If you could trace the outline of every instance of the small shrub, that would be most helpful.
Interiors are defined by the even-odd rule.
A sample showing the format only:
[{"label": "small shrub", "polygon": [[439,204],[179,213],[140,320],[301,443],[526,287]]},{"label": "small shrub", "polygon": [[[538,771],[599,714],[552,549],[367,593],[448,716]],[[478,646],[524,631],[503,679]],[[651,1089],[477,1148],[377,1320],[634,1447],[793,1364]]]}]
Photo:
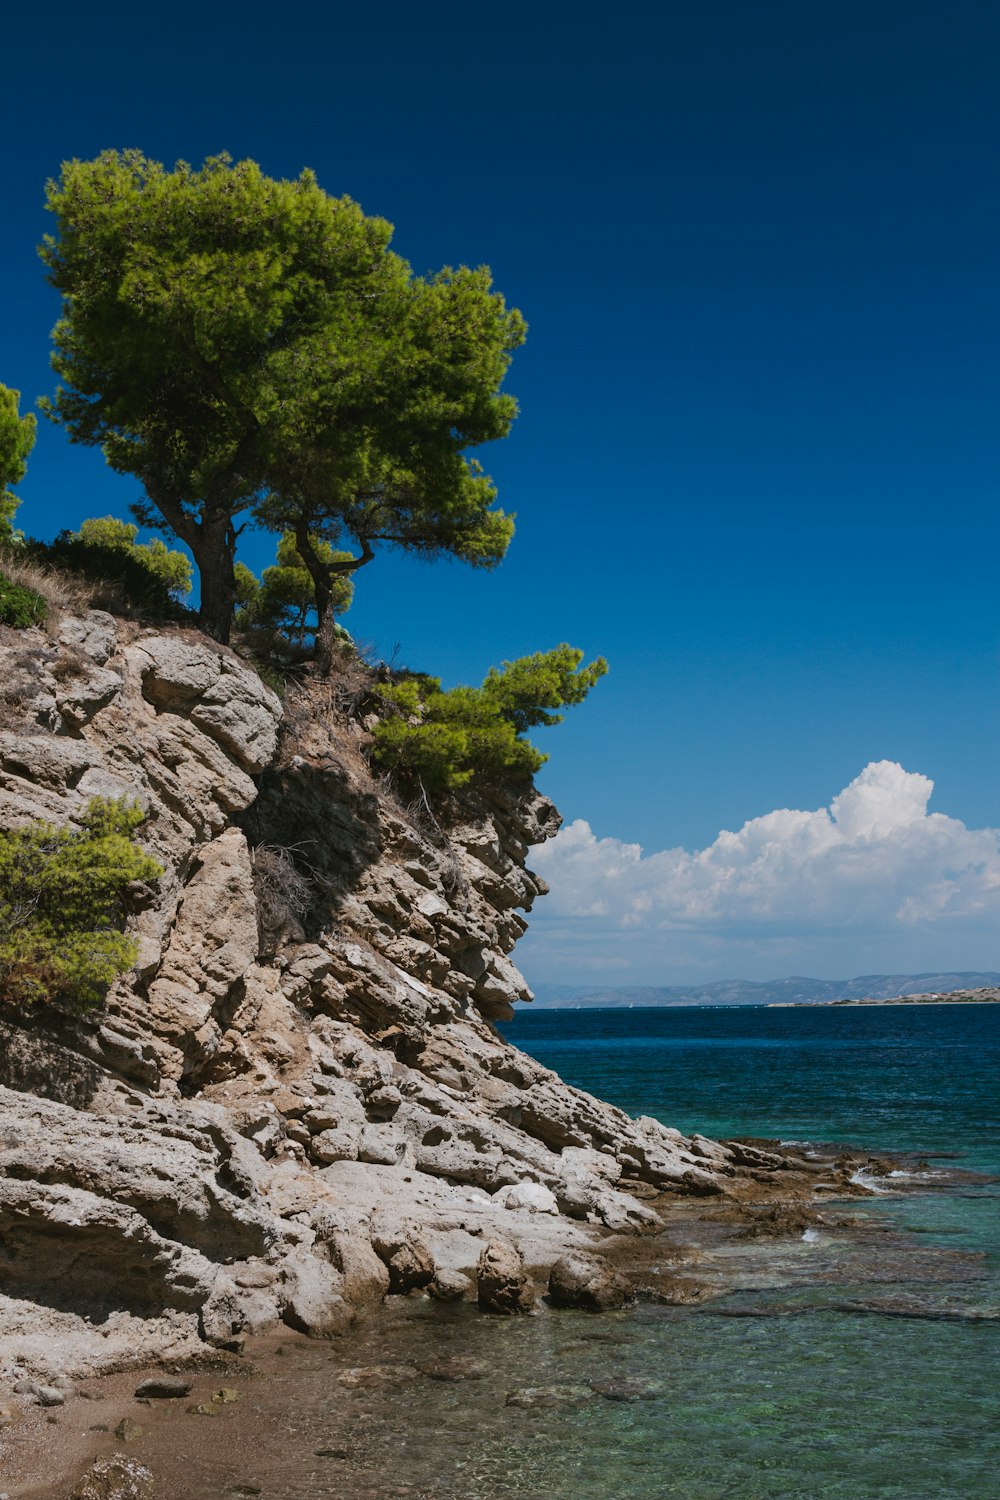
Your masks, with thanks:
[{"label": "small shrub", "polygon": [[36,822],[0,833],[0,1002],[23,1008],[39,1003],[61,1001],[83,1011],[99,1003],[111,983],[134,964],[138,945],[123,932],[127,891],[131,883],[155,880],[163,873],[162,867],[135,843],[133,836],[144,816],[140,808],[125,802],[93,798],[79,828]]},{"label": "small shrub", "polygon": [[84,519],[77,533],[69,533],[69,540],[124,554],[161,580],[170,594],[176,597],[189,594],[193,586],[192,564],[182,551],[168,549],[162,539],[156,538],[141,544],[137,541],[139,527],[135,524],[111,516]]},{"label": "small shrub", "polygon": [[9,582],[25,588],[39,595],[50,610],[63,610],[79,613],[93,606],[95,590],[79,576],[41,559],[35,551],[35,544],[16,540],[5,541],[0,537],[0,569]]},{"label": "small shrub", "polygon": [[374,764],[390,772],[404,788],[439,800],[473,782],[486,786],[528,781],[548,758],[522,736],[528,727],[560,723],[563,716],[555,710],[583,701],[592,686],[608,669],[603,657],[582,668],[583,652],[563,644],[550,651],[503,664],[502,670],[492,669],[480,688],[458,687],[444,692],[438,679],[416,674],[378,690],[390,712],[374,729],[372,755]]},{"label": "small shrub", "polygon": [[6,576],[0,572],[0,623],[19,629],[26,628],[43,623],[48,613],[46,600],[38,593],[22,584],[13,582]]},{"label": "small shrub", "polygon": [[291,932],[301,930],[301,923],[313,901],[313,883],[297,869],[291,852],[283,846],[260,844],[252,851],[251,860],[260,939],[265,949]]},{"label": "small shrub", "polygon": [[86,585],[93,604],[115,610],[133,610],[141,615],[155,619],[183,619],[190,613],[175,600],[169,579],[137,548],[132,550],[87,539],[65,530],[48,543],[30,539],[23,544],[26,559],[41,567],[72,575]]}]

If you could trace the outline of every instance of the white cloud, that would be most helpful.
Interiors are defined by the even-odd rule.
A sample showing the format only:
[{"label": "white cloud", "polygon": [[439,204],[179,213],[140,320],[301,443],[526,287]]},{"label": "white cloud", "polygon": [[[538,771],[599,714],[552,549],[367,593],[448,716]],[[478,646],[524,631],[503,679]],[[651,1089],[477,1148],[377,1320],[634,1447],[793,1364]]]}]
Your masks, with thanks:
[{"label": "white cloud", "polygon": [[[863,941],[891,954],[896,939],[901,964],[916,948],[927,962],[927,925],[938,931],[993,925],[1000,914],[1000,829],[969,830],[961,821],[927,810],[934,782],[889,760],[870,764],[827,807],[813,811],[777,810],[747,822],[738,832],[722,831],[709,847],[693,853],[680,848],[645,854],[639,845],[596,836],[586,821],[572,822],[550,843],[533,852],[532,864],[549,883],[552,892],[538,908],[542,929],[529,946],[541,958],[546,929],[566,940],[573,931],[596,960],[599,948],[611,954],[628,934],[639,944],[628,967],[635,970],[642,944],[656,935],[657,965],[674,958],[686,970],[707,962],[731,975],[738,972],[737,953],[753,947],[756,968],[807,958],[806,934],[827,951],[827,968],[849,960],[832,956],[831,940],[850,940],[859,956]],[[941,967],[954,966],[963,954],[941,955]]]}]

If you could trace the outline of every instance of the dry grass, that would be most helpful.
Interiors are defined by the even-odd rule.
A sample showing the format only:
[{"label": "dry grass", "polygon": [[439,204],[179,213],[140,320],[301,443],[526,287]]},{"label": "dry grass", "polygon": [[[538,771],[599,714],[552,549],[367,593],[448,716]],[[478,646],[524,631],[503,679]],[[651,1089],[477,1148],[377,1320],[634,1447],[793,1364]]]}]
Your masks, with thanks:
[{"label": "dry grass", "polygon": [[93,606],[101,591],[101,586],[55,568],[43,565],[19,556],[15,549],[5,549],[0,555],[0,570],[11,583],[29,589],[43,598],[50,609],[79,615]]},{"label": "dry grass", "polygon": [[313,901],[314,883],[297,868],[291,850],[277,845],[260,844],[251,853],[254,890],[257,906],[258,926],[262,947],[270,952],[281,941],[302,936],[302,923]]}]

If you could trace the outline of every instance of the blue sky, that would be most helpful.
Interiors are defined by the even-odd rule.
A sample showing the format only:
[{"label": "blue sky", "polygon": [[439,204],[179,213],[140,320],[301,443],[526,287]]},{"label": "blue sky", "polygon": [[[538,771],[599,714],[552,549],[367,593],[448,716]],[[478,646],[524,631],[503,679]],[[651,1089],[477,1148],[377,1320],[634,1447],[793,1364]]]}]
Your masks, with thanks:
[{"label": "blue sky", "polygon": [[[48,333],[57,311],[33,249],[45,229],[42,186],[64,158],[132,144],[168,162],[226,149],[282,176],[313,166],[324,187],[394,221],[397,247],[419,270],[484,261],[530,325],[507,382],[523,408],[510,439],[481,453],[519,527],[508,561],[492,577],[387,558],[366,570],[349,623],[356,635],[450,681],[479,679],[490,663],[566,640],[609,658],[612,674],[544,745],[553,755],[541,781],[571,822],[584,819],[596,840],[696,852],[776,809],[824,809],[871,763],[889,762],[936,783],[929,809],[976,831],[998,827],[997,587],[1000,347],[1000,116],[996,96],[1000,13],[992,3],[734,3],[724,0],[593,8],[553,3],[443,12],[409,6],[180,4],[146,13],[112,4],[87,12],[61,1],[6,19],[2,379],[32,398],[50,388]],[[726,912],[716,913],[707,954],[679,941],[672,907],[655,928],[611,914],[596,959],[623,966],[623,981],[658,983],[741,974],[859,972],[860,937],[836,899],[811,928],[772,892],[780,943],[749,951]],[[136,488],[46,426],[23,488],[22,524],[39,535],[127,505]],[[868,949],[892,968],[1000,966],[994,898],[981,892],[953,923],[924,916],[918,937],[889,910]],[[593,930],[593,917],[552,903],[524,953],[529,975],[577,982],[587,965],[556,932]]]}]

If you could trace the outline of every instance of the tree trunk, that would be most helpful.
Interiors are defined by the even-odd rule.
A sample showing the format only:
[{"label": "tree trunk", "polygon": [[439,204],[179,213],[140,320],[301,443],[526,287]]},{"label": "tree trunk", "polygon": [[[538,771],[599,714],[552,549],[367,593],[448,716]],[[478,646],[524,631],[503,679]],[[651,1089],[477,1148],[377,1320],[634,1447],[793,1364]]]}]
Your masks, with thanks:
[{"label": "tree trunk", "polygon": [[320,575],[313,578],[316,597],[317,623],[315,642],[315,664],[319,676],[324,677],[329,675],[333,665],[335,648],[337,641],[332,591],[328,575],[323,569]]},{"label": "tree trunk", "polygon": [[236,600],[234,564],[237,534],[230,508],[216,498],[214,505],[205,504],[206,519],[198,521],[165,486],[158,484],[154,474],[146,473],[143,478],[150,499],[176,535],[190,547],[199,574],[200,590],[199,622],[204,632],[224,645],[229,643]]},{"label": "tree trunk", "polygon": [[203,523],[199,530],[197,546],[192,546],[200,577],[201,599],[198,620],[206,634],[223,644],[229,644],[236,598],[234,566],[235,540],[231,523],[227,517],[223,522]]},{"label": "tree trunk", "polygon": [[296,548],[303,560],[312,580],[317,620],[315,639],[314,660],[317,673],[320,677],[328,676],[333,666],[336,638],[331,569],[323,561],[313,546],[306,518],[301,516],[297,520],[295,529]]}]

